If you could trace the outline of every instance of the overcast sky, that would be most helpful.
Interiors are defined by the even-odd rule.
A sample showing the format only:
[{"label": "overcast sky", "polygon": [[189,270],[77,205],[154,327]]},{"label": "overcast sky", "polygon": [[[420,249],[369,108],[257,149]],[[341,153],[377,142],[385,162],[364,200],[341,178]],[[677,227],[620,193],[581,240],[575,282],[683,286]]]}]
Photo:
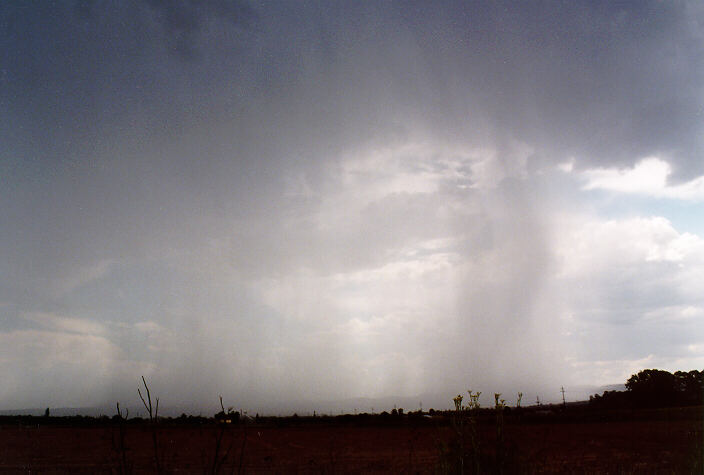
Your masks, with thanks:
[{"label": "overcast sky", "polygon": [[449,408],[453,396],[468,389],[544,400],[583,396],[582,388],[622,382],[639,369],[691,370],[704,368],[704,9],[700,2],[266,2],[149,0],[145,1],[1,2],[0,13],[0,409],[139,403],[136,389],[144,374],[164,406],[216,407],[218,398],[253,412],[266,407],[286,411],[299,402],[337,401],[351,398],[424,397],[434,394]]}]

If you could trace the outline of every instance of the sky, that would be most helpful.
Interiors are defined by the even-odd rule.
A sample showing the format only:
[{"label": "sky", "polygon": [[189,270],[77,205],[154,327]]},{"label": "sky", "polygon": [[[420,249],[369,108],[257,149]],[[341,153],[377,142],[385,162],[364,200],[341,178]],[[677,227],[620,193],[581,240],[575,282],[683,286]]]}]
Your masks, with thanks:
[{"label": "sky", "polygon": [[425,407],[451,407],[453,395],[471,390],[542,400],[581,399],[600,386],[621,383],[640,369],[690,370],[704,368],[704,6],[699,2],[447,2],[94,1],[1,2],[0,11],[0,409],[139,404],[137,390],[143,374],[164,407],[217,408],[219,394],[227,404],[253,412],[327,407],[351,412],[359,402],[417,400]]}]

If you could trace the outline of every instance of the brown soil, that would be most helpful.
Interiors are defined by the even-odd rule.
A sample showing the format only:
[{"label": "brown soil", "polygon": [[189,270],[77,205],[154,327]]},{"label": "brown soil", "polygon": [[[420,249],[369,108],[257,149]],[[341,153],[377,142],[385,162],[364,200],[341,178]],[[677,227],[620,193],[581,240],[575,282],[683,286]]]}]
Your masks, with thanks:
[{"label": "brown soil", "polygon": [[[218,434],[222,433],[220,455],[225,457],[219,473],[434,473],[457,470],[457,452],[452,451],[458,439],[452,426],[440,423],[435,424],[426,422],[415,426],[410,421],[397,427],[309,424],[304,423],[295,427],[278,427],[271,425],[179,425],[175,423],[161,423],[156,428],[160,465],[169,473],[211,473]],[[702,473],[701,456],[702,421],[698,419],[595,422],[511,422],[505,424],[504,464],[505,472],[550,473]],[[118,425],[109,423],[102,426],[74,427],[40,424],[0,426],[0,473],[120,473],[123,459],[132,473],[151,473],[155,471],[152,429],[146,424],[124,424],[124,452],[120,449]],[[480,429],[484,469],[490,471],[495,468],[496,427],[486,422]]]}]

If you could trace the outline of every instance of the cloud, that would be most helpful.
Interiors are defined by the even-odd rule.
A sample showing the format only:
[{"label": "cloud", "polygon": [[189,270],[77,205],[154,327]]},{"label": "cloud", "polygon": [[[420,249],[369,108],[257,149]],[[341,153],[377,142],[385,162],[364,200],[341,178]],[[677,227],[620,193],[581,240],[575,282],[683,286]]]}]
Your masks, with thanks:
[{"label": "cloud", "polygon": [[597,385],[606,386],[618,381],[621,385],[626,382],[630,376],[648,368],[656,368],[671,372],[680,371],[688,371],[694,369],[701,368],[704,363],[704,356],[698,348],[694,355],[687,355],[687,357],[662,357],[652,354],[636,359],[590,361],[572,364],[576,376],[579,380],[590,381]]},{"label": "cloud", "polygon": [[660,217],[607,220],[582,216],[562,221],[563,229],[555,243],[556,253],[559,257],[556,276],[559,287],[553,301],[562,313],[563,327],[568,340],[573,342],[570,359],[575,370],[574,377],[583,380],[590,378],[604,384],[621,380],[615,376],[625,375],[643,365],[671,369],[692,369],[702,361],[686,349],[699,343],[703,335],[696,319],[702,306],[700,276],[704,270],[704,240],[691,234],[678,232],[667,220]]},{"label": "cloud", "polygon": [[573,362],[572,367],[575,372],[576,379],[584,381],[589,381],[596,386],[605,386],[618,382],[625,383],[630,376],[643,369],[655,367],[664,369],[663,361],[657,359],[654,355],[650,354],[642,358],[631,360],[602,360],[582,362]]},{"label": "cloud", "polygon": [[223,20],[229,23],[230,28],[246,24],[253,18],[253,10],[244,2],[237,0],[221,0],[205,2],[190,0],[174,2],[162,0],[146,0],[145,4],[153,11],[159,22],[163,24],[169,35],[169,48],[185,58],[191,58],[199,53],[197,35],[205,22],[217,20]]},{"label": "cloud", "polygon": [[144,373],[148,366],[130,360],[120,348],[102,336],[73,332],[73,326],[69,325],[70,332],[39,330],[17,330],[0,333],[0,368],[3,372],[5,383],[0,391],[3,408],[24,408],[54,406],[75,407],[97,405],[125,395],[121,385],[131,380],[134,374]]},{"label": "cloud", "polygon": [[585,181],[583,189],[588,190],[601,189],[614,192],[639,194],[653,197],[694,201],[704,201],[704,176],[700,176],[686,182],[677,184],[670,184],[668,178],[673,174],[669,163],[656,157],[650,157],[640,161],[630,168],[623,169],[607,168],[601,168],[585,170],[579,174]]},{"label": "cloud", "polygon": [[53,286],[58,295],[70,293],[86,285],[99,280],[108,275],[112,267],[119,262],[113,259],[102,259],[92,264],[76,269],[72,274],[63,276],[57,279]]},{"label": "cloud", "polygon": [[60,316],[49,313],[34,312],[34,313],[23,314],[23,318],[38,325],[42,329],[52,331],[67,332],[67,333],[98,336],[106,334],[106,328],[103,324],[88,319]]},{"label": "cloud", "polygon": [[689,233],[679,233],[668,220],[662,217],[635,218],[604,220],[581,217],[575,218],[565,218],[563,223],[567,225],[556,243],[556,252],[562,259],[561,271],[568,277],[598,269],[613,267],[620,268],[636,263],[646,265],[670,265],[685,262],[692,264],[701,260],[704,255],[704,242],[701,238]]}]

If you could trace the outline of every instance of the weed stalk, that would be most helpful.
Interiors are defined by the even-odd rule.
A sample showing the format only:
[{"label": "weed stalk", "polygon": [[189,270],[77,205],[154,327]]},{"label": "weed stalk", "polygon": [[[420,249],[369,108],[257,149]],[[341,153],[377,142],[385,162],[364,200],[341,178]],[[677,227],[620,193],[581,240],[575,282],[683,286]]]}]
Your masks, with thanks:
[{"label": "weed stalk", "polygon": [[221,453],[223,439],[226,432],[227,423],[228,423],[232,420],[227,418],[232,414],[232,408],[229,408],[227,414],[223,404],[222,396],[219,396],[219,398],[222,411],[221,413],[223,418],[220,422],[216,416],[216,422],[219,426],[216,435],[215,447],[211,469],[211,474],[217,474],[224,465],[229,455],[233,442],[229,445],[222,456],[220,456],[220,451]]},{"label": "weed stalk", "polygon": [[117,440],[115,440],[114,433],[112,438],[113,448],[117,452],[118,472],[119,474],[123,475],[131,473],[131,466],[127,460],[127,448],[125,442],[124,420],[128,418],[129,414],[129,410],[126,410],[124,417],[118,401],[116,405],[118,424],[118,429]]},{"label": "weed stalk", "polygon": [[142,377],[143,383],[145,388],[146,396],[146,401],[139,388],[138,389],[138,393],[149,416],[152,437],[154,461],[156,473],[162,473],[162,467],[160,461],[156,424],[158,420],[159,397],[155,398],[155,407],[152,406],[152,401],[150,391],[143,375]]}]

